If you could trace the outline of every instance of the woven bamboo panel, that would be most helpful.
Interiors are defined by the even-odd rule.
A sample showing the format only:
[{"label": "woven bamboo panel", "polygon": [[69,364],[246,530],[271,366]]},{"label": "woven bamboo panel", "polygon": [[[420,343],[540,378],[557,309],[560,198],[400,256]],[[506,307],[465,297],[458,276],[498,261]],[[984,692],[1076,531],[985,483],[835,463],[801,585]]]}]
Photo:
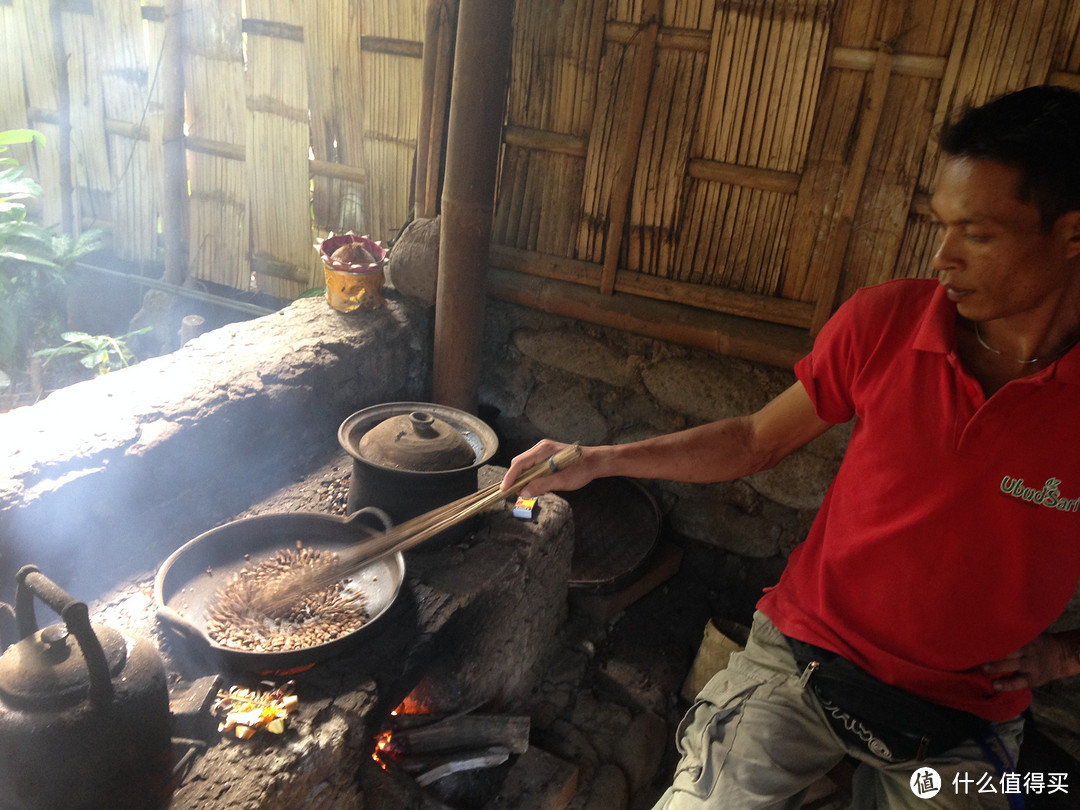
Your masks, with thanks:
[{"label": "woven bamboo panel", "polygon": [[[359,45],[361,36],[362,3],[358,0],[331,4],[308,4],[304,21],[304,47],[309,81],[310,127],[311,146],[314,159],[353,167],[358,174],[363,172],[364,110],[360,89],[363,79]],[[344,179],[315,175],[313,190],[313,212],[316,228],[327,232],[362,231],[370,219],[370,200],[364,184]]]},{"label": "woven bamboo panel", "polygon": [[278,24],[275,29],[248,29],[246,41],[247,119],[245,161],[247,185],[252,202],[249,213],[253,254],[259,291],[290,299],[311,285],[313,232],[310,208],[308,102],[302,27],[305,4],[299,0],[248,0],[248,18]]},{"label": "woven bamboo panel", "polygon": [[622,267],[654,276],[670,277],[675,251],[674,231],[683,216],[682,203],[683,180],[689,158],[697,108],[706,74],[707,57],[705,53],[660,47],[658,51],[649,100],[645,112],[630,200],[628,230],[623,246]]},{"label": "woven bamboo panel", "polygon": [[508,130],[492,238],[495,243],[542,253],[573,255],[581,213],[586,137],[592,124],[596,92],[595,79],[603,37],[605,4],[597,0],[566,0],[554,8],[527,4],[516,5],[510,86],[522,89],[509,95],[507,115]]},{"label": "woven bamboo panel", "polygon": [[151,83],[153,79],[146,49],[146,31],[139,7],[133,4],[107,3],[99,6],[93,19],[93,39],[99,44],[101,98],[106,128],[104,135],[107,143],[109,164],[110,208],[107,219],[111,229],[113,249],[120,258],[136,261],[155,255],[158,245],[157,221],[160,211],[155,186],[145,180],[153,175],[153,153],[146,122],[152,106]]},{"label": "woven bamboo panel", "polygon": [[357,220],[353,230],[362,231],[378,241],[395,237],[409,216],[412,187],[410,182],[419,116],[419,98],[402,92],[405,87],[420,87],[421,60],[382,53],[364,52],[362,56],[363,68],[362,94],[365,99],[365,126],[362,146],[364,170],[369,178],[364,220]]},{"label": "woven bamboo panel", "polygon": [[[0,104],[0,131],[27,128],[28,123],[23,74],[22,39],[8,33],[21,26],[22,22],[13,6],[0,5],[0,32],[5,32],[0,39]],[[33,148],[28,145],[16,145],[9,147],[4,157],[12,157],[29,170],[33,172]]]},{"label": "woven bamboo panel", "polygon": [[[694,131],[694,156],[719,163],[789,173],[801,171],[806,161],[819,94],[818,87],[826,54],[832,3],[747,2],[719,8],[712,28],[707,79],[701,97],[701,109]],[[788,234],[792,233],[795,202],[792,194],[735,185],[691,178],[687,184],[686,224],[679,239],[675,278],[765,295],[775,295],[781,288]]]},{"label": "woven bamboo panel", "polygon": [[42,201],[42,216],[44,223],[51,225],[61,223],[60,138],[55,114],[49,122],[42,116],[59,109],[58,80],[51,36],[52,28],[48,3],[42,3],[37,0],[15,0],[13,7],[17,20],[11,31],[5,27],[5,40],[9,36],[18,41],[22,56],[23,72],[26,88],[27,117],[30,126],[45,135],[45,145],[34,148],[33,174],[46,191]]},{"label": "woven bamboo panel", "polygon": [[[1049,81],[1080,88],[1080,0],[548,0],[543,2],[517,2],[508,101],[493,224],[494,262],[509,273],[549,277],[628,305],[626,322],[632,328],[652,303],[673,303],[814,331],[837,304],[859,287],[897,276],[930,274],[934,240],[927,202],[941,164],[933,132],[957,108],[1024,85]],[[248,291],[254,267],[258,290],[287,298],[323,281],[313,242],[330,231],[352,230],[389,241],[412,213],[414,154],[420,132],[436,134],[424,155],[438,157],[442,129],[421,118],[422,49],[428,0],[185,0],[183,62],[188,196],[165,195],[165,101],[158,70],[167,23],[161,3],[13,0],[0,4],[0,127],[31,126],[46,134],[46,145],[16,152],[45,188],[44,221],[59,224],[64,199],[71,198],[81,219],[111,224],[119,255],[137,262],[160,263],[160,231],[186,223],[188,270],[195,277]],[[77,193],[61,189],[61,125],[71,117],[70,161]],[[72,101],[62,110],[53,33],[63,45]],[[424,165],[423,194],[437,197],[437,179]],[[168,198],[183,210],[162,211]]]},{"label": "woven bamboo panel", "polygon": [[[421,60],[419,43],[423,41],[426,4],[424,0],[365,0],[363,7],[362,30],[366,44],[362,56],[362,80],[360,92],[364,102],[364,168],[369,178],[366,220],[359,229],[378,240],[387,240],[397,235],[411,212],[411,179],[420,113]],[[386,40],[381,52],[378,45],[378,40]]]},{"label": "woven bamboo panel", "polygon": [[631,99],[634,93],[634,68],[641,46],[634,38],[627,43],[605,41],[599,63],[594,115],[588,138],[588,147],[585,162],[582,214],[577,243],[577,258],[601,263],[605,256],[609,214],[614,186],[624,163],[623,156],[634,144],[629,141],[632,134],[631,118],[632,114]]},{"label": "woven bamboo panel", "polygon": [[718,6],[724,5],[723,0],[685,0],[675,3],[665,3],[661,8],[661,17],[662,25],[666,28],[699,30],[705,32],[711,31]]},{"label": "woven bamboo panel", "polygon": [[647,4],[648,0],[609,0],[607,14],[608,19],[614,21],[632,23],[636,24],[642,20],[643,6]]},{"label": "woven bamboo panel", "polygon": [[65,48],[69,56],[66,63],[70,94],[72,176],[76,188],[75,203],[75,222],[93,224],[111,219],[111,201],[112,181],[105,129],[102,67],[105,42],[98,38],[94,16],[80,12],[62,12]]},{"label": "woven bamboo panel", "polygon": [[[871,163],[860,197],[859,225],[852,238],[846,262],[847,269],[841,296],[846,297],[859,286],[881,282],[900,275],[932,276],[932,267],[910,267],[900,274],[901,253],[912,249],[913,245],[927,245],[926,236],[934,234],[932,229],[918,228],[909,234],[909,226],[918,219],[908,215],[917,186],[915,182],[941,116],[941,81],[935,77],[895,76],[891,79]],[[954,66],[961,55],[960,42],[970,23],[974,2],[934,3],[924,1],[902,20],[899,43],[905,51],[951,58]],[[858,34],[865,40],[865,30]]]},{"label": "woven bamboo panel", "polygon": [[[184,0],[187,19],[184,64],[189,145],[187,166],[190,195],[188,206],[189,268],[191,276],[241,290],[248,290],[250,285],[247,169],[245,160],[247,113],[240,0]],[[199,141],[227,146],[214,154],[189,149]]]}]

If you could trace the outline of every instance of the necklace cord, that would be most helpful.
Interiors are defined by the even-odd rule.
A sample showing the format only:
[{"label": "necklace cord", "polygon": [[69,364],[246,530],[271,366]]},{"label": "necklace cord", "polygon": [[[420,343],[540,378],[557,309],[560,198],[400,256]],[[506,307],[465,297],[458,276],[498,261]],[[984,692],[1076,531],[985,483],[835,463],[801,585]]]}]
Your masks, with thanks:
[{"label": "necklace cord", "polygon": [[999,356],[1005,357],[1017,363],[1025,365],[1037,363],[1041,359],[1038,357],[1027,359],[1020,359],[1003,353],[1003,352],[987,343],[983,338],[980,331],[978,321],[973,320],[974,329],[975,335],[980,345],[985,349]]},{"label": "necklace cord", "polygon": [[[980,330],[978,321],[972,320],[975,335],[979,344],[985,349],[996,355],[1004,357],[1014,362],[1024,365],[1030,365],[1038,362],[1043,358],[1038,357],[1027,359],[1020,359],[1007,354],[987,343],[982,336]],[[1067,343],[1056,353],[1047,357],[1061,357],[1068,353],[1077,343],[1080,337],[1074,337]]]}]

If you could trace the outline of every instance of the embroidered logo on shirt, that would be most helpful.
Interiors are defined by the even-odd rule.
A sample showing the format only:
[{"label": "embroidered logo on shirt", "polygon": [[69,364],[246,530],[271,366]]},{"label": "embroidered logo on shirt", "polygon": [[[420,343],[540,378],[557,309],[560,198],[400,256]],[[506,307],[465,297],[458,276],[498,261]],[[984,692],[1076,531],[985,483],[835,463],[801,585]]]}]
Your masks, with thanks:
[{"label": "embroidered logo on shirt", "polygon": [[1060,479],[1048,478],[1041,489],[1025,486],[1024,480],[1005,475],[1000,486],[1001,491],[1006,494],[1030,503],[1061,511],[1077,512],[1080,508],[1080,498],[1072,499],[1064,498],[1059,491]]}]

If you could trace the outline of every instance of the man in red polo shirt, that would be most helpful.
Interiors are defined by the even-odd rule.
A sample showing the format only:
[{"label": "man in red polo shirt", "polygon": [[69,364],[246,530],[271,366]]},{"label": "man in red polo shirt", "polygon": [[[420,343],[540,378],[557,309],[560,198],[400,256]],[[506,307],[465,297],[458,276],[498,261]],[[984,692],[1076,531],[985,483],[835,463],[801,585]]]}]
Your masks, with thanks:
[{"label": "man in red polo shirt", "polygon": [[[1080,672],[1080,634],[1046,634],[1074,592],[1080,572],[1080,331],[1080,93],[1036,86],[967,111],[941,133],[944,162],[931,205],[940,227],[935,279],[902,279],[860,291],[839,309],[795,368],[798,382],[758,412],[631,444],[586,448],[578,464],[527,486],[526,495],[577,488],[598,476],[620,475],[697,482],[731,480],[770,467],[835,424],[856,420],[845,457],[806,540],[793,552],[780,582],[761,597],[747,648],[705,687],[679,729],[681,762],[659,808],[798,807],[804,790],[848,754],[861,760],[854,782],[857,807],[919,807],[936,786],[935,807],[1006,806],[1017,797],[1000,777],[1014,768],[1031,687]],[[506,482],[563,446],[546,440],[513,461]],[[993,794],[951,780],[960,776],[992,779]]]}]

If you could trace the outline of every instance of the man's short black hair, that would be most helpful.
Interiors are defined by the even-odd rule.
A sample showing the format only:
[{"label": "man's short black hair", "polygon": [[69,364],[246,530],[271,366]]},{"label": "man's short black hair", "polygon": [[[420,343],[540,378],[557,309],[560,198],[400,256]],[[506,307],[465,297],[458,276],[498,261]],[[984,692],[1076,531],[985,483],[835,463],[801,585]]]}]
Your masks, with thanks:
[{"label": "man's short black hair", "polygon": [[1080,93],[1059,86],[1035,86],[1001,96],[979,107],[965,109],[958,119],[943,126],[939,141],[942,149],[947,155],[997,161],[1018,169],[1021,176],[1017,197],[1038,207],[1043,228],[1049,229],[1063,213],[1080,209]]}]

